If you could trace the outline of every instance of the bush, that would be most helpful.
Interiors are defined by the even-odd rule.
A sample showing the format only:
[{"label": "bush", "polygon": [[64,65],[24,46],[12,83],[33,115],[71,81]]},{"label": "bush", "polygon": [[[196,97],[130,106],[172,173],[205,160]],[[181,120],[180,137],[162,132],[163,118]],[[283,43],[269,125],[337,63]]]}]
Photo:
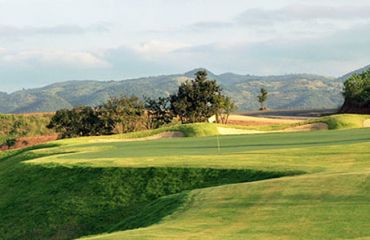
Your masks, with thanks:
[{"label": "bush", "polygon": [[18,141],[14,138],[9,138],[5,140],[5,145],[9,148],[10,148],[16,145],[16,141]]}]

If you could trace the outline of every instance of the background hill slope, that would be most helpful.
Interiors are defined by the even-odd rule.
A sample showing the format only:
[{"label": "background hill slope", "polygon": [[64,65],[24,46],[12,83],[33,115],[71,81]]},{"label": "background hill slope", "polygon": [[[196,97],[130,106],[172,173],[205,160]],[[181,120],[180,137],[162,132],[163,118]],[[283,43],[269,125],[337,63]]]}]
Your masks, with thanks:
[{"label": "background hill slope", "polygon": [[[146,96],[150,97],[167,96],[175,92],[179,84],[184,81],[193,77],[198,68],[183,74],[167,75],[150,77],[119,81],[94,81],[90,80],[80,81],[70,81],[49,85],[42,88],[23,90],[9,94],[0,92],[0,112],[5,113],[48,112],[55,111],[62,108],[67,108],[84,104],[89,105],[96,105],[101,103],[106,100],[109,96],[134,95],[141,97]],[[336,108],[340,106],[343,102],[341,93],[343,81],[350,75],[346,75],[338,79],[316,75],[308,74],[295,74],[271,76],[264,76],[242,75],[231,73],[226,73],[217,75],[209,71],[209,78],[217,80],[223,87],[227,95],[231,96],[235,100],[241,111],[248,110],[258,109],[258,104],[255,97],[262,86],[269,91],[270,95],[268,106],[273,109],[313,109]],[[361,71],[367,68],[364,68],[356,71]]]}]

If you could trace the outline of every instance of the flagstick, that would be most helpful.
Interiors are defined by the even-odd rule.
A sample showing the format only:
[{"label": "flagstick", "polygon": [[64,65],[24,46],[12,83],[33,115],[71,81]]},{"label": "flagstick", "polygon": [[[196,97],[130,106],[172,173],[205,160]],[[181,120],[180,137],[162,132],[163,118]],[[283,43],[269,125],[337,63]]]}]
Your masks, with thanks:
[{"label": "flagstick", "polygon": [[220,142],[218,134],[217,137],[217,143],[218,149],[218,153],[220,153]]}]

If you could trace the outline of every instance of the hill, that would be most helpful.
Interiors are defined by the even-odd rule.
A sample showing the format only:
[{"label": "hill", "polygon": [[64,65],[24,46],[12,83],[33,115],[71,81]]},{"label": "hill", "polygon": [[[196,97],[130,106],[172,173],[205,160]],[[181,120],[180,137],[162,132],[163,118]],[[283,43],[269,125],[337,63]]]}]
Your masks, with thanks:
[{"label": "hill", "polygon": [[370,65],[368,65],[364,67],[351,72],[346,74],[339,78],[338,79],[342,81],[345,81],[346,80],[354,74],[358,74],[362,73],[368,69],[370,68]]},{"label": "hill", "polygon": [[[109,96],[130,95],[154,97],[163,96],[167,96],[175,92],[180,83],[195,76],[196,69],[185,74],[167,75],[119,81],[70,81],[59,83],[36,89],[21,90],[10,94],[0,93],[0,112],[5,113],[46,112],[51,112],[63,108],[67,108],[84,104],[89,105],[96,105],[101,103],[106,100]],[[218,81],[224,89],[226,94],[230,96],[235,100],[241,111],[248,110],[258,109],[258,104],[256,98],[260,87],[265,87],[270,93],[270,97],[268,102],[268,106],[273,109],[311,109],[338,108],[342,103],[342,97],[340,93],[342,89],[342,81],[331,78],[316,75],[304,74],[295,74],[276,76],[263,76],[241,75],[230,73],[226,73],[219,75],[209,72],[209,77]]]},{"label": "hill", "polygon": [[[126,135],[72,139],[57,141],[49,144],[21,150],[0,153],[0,236],[6,239],[71,239],[94,234],[86,239],[247,239],[314,239],[365,238],[369,237],[370,222],[368,217],[369,207],[369,166],[370,129],[350,129],[301,133],[273,133],[256,135],[222,136],[216,138],[210,124],[186,126],[179,130],[196,137],[133,142],[122,141]],[[349,118],[335,117],[330,120],[334,122],[359,121],[355,115]],[[332,124],[334,128],[351,127],[350,124]],[[218,139],[220,143],[220,152],[217,146]]]}]

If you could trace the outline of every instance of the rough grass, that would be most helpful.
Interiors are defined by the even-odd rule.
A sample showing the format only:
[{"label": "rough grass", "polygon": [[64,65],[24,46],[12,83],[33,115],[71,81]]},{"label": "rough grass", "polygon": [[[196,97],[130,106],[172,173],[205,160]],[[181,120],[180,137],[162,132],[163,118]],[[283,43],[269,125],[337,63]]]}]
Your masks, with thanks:
[{"label": "rough grass", "polygon": [[55,134],[55,132],[51,130],[46,128],[47,124],[50,122],[52,115],[51,113],[46,113],[42,114],[36,113],[34,114],[0,114],[0,146],[8,138],[10,133],[11,133],[15,126],[17,126],[16,132],[13,137],[20,137],[25,136],[29,137],[46,135],[51,134]]}]

